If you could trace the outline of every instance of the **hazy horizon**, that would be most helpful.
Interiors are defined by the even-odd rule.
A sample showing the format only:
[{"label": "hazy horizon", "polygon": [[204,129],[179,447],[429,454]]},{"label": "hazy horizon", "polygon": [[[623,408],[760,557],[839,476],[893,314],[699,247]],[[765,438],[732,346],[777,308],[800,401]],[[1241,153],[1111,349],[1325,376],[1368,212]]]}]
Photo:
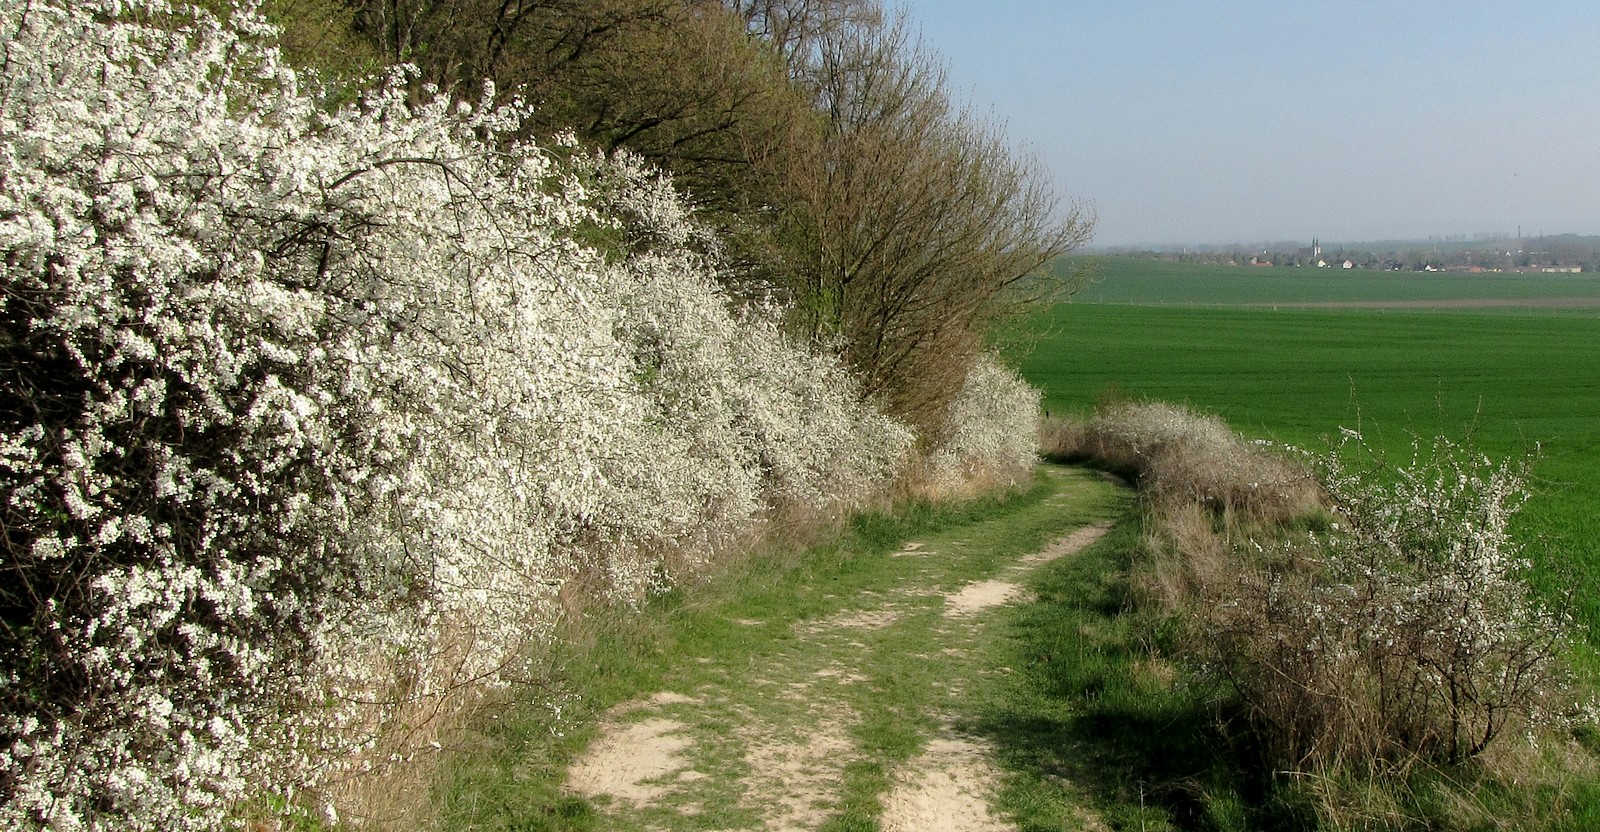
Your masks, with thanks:
[{"label": "hazy horizon", "polygon": [[1556,1],[1524,7],[1478,2],[1311,2],[1294,5],[1248,0],[1201,4],[1162,0],[1133,4],[1100,0],[1072,4],[1003,0],[980,4],[954,0],[910,0],[903,4],[930,47],[947,61],[953,96],[1004,124],[1010,137],[1045,162],[1065,199],[1090,203],[1101,218],[1093,246],[1224,245],[1270,240],[1404,240],[1479,232],[1600,234],[1600,201],[1592,197],[1600,166],[1600,6]]},{"label": "hazy horizon", "polygon": [[1205,250],[1251,249],[1294,244],[1308,246],[1315,241],[1324,247],[1353,246],[1369,247],[1386,246],[1409,246],[1435,244],[1467,245],[1509,242],[1516,239],[1531,240],[1550,238],[1578,237],[1589,239],[1600,238],[1600,234],[1586,234],[1578,232],[1523,232],[1520,236],[1513,230],[1502,232],[1474,232],[1470,234],[1455,232],[1409,237],[1386,236],[1370,238],[1332,238],[1319,235],[1305,238],[1267,238],[1214,241],[1140,241],[1125,243],[1103,243],[1095,241],[1083,247],[1082,251],[1089,252],[1100,250],[1147,250],[1167,253],[1186,248]]}]

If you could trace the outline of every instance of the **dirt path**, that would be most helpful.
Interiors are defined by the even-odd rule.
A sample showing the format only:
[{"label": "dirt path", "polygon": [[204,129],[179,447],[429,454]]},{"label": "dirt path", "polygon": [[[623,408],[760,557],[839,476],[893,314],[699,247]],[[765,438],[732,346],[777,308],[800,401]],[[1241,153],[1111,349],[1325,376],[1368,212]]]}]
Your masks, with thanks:
[{"label": "dirt path", "polygon": [[[1025,598],[1027,575],[1052,560],[1070,556],[1099,539],[1109,524],[1089,521],[1026,553],[997,560],[983,554],[1003,526],[980,524],[905,545],[889,559],[883,581],[844,597],[817,586],[817,614],[792,621],[738,620],[766,646],[738,658],[688,657],[674,687],[612,709],[589,748],[568,773],[567,789],[601,809],[605,828],[651,830],[817,830],[845,818],[868,819],[887,832],[1000,832],[1013,828],[990,805],[1002,775],[984,741],[957,731],[969,694],[986,676],[1011,672],[994,664],[990,647],[998,607]],[[1039,514],[1063,511],[1082,494],[1068,487],[1036,509]]]}]

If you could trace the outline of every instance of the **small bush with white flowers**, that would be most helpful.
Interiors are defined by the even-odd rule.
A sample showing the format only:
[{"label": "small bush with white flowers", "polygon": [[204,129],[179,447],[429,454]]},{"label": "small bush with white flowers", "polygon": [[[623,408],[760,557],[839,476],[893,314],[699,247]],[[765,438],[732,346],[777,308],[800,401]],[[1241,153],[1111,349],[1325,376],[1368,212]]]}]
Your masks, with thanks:
[{"label": "small bush with white flowers", "polygon": [[947,407],[942,442],[928,457],[928,476],[934,492],[955,491],[984,484],[1013,487],[1029,479],[1039,456],[1040,391],[1027,384],[1017,373],[989,354],[980,354],[971,362],[959,391]]},{"label": "small bush with white flowers", "polygon": [[[1214,660],[1235,685],[1279,765],[1320,770],[1347,768],[1368,772],[1407,768],[1419,762],[1454,764],[1480,755],[1502,736],[1515,736],[1561,724],[1565,618],[1537,597],[1526,582],[1532,567],[1508,532],[1510,521],[1527,497],[1528,459],[1496,462],[1443,438],[1415,449],[1406,465],[1356,467],[1338,450],[1325,457],[1320,476],[1333,503],[1335,520],[1328,531],[1249,546],[1236,581],[1216,584],[1204,617]],[[1360,434],[1345,433],[1346,444],[1360,444]]]}]

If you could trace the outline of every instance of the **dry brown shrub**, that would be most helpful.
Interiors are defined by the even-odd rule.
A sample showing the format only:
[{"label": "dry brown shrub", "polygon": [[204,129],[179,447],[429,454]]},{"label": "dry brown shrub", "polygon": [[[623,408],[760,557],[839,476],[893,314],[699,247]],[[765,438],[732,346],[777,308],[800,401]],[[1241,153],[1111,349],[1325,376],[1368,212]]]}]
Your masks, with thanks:
[{"label": "dry brown shrub", "polygon": [[923,501],[936,502],[972,499],[982,495],[1025,486],[1030,480],[1020,483],[1013,479],[1003,479],[996,470],[980,466],[954,477],[926,457],[922,457],[906,465],[892,489],[896,502],[910,502]]},{"label": "dry brown shrub", "polygon": [[1075,427],[1067,420],[1054,420],[1048,429],[1046,451],[1068,458],[1083,459],[1135,478],[1146,501],[1155,507],[1200,504],[1233,524],[1268,524],[1289,522],[1322,512],[1326,500],[1308,468],[1284,449],[1271,443],[1243,440],[1220,419],[1179,406],[1156,402],[1143,403],[1114,400],[1098,408],[1087,422]]},{"label": "dry brown shrub", "polygon": [[1039,446],[1042,454],[1048,459],[1060,462],[1074,462],[1086,459],[1087,424],[1084,420],[1074,417],[1049,416],[1040,421]]},{"label": "dry brown shrub", "polygon": [[1218,585],[1231,573],[1231,549],[1225,531],[1219,528],[1214,517],[1198,504],[1168,506],[1154,510],[1149,514],[1143,541],[1144,559],[1140,568],[1130,578],[1135,601],[1142,607],[1156,609],[1168,615],[1186,610],[1208,594],[1207,587]]},{"label": "dry brown shrub", "polygon": [[1370,772],[1377,763],[1392,771],[1406,768],[1417,759],[1391,740],[1406,730],[1395,722],[1405,715],[1377,706],[1383,684],[1360,651],[1345,649],[1359,623],[1343,615],[1314,610],[1315,578],[1302,562],[1280,569],[1254,565],[1244,567],[1227,587],[1218,586],[1190,611],[1209,637],[1200,649],[1242,694],[1247,711],[1268,756],[1278,768],[1294,771],[1340,771],[1353,766]]},{"label": "dry brown shrub", "polygon": [[1216,442],[1208,435],[1192,439],[1184,438],[1160,448],[1145,477],[1146,492],[1159,504],[1200,504],[1234,524],[1263,525],[1289,522],[1321,509],[1321,495],[1310,473],[1284,458],[1270,445],[1249,443],[1230,435],[1227,442]]}]

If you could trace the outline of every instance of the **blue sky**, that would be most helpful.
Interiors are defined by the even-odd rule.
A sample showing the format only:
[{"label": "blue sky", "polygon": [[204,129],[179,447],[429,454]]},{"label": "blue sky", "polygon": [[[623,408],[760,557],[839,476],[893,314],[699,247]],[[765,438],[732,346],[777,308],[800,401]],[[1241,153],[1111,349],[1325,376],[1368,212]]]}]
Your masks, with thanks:
[{"label": "blue sky", "polygon": [[1052,3],[1021,0],[901,0],[927,45],[945,59],[953,96],[1005,125],[1010,138],[1045,161],[1063,195],[1092,204],[1101,218],[1094,245],[1255,242],[1282,239],[1365,240],[1488,231],[1600,234],[1600,2],[1366,2],[1115,0]]}]

